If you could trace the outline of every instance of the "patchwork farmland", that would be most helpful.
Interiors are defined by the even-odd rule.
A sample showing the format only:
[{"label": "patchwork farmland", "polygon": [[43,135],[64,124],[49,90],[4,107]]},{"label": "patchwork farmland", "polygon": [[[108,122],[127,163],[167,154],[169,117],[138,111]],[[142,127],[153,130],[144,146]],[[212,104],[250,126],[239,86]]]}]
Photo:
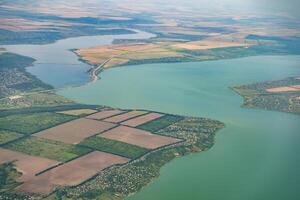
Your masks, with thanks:
[{"label": "patchwork farmland", "polygon": [[153,149],[168,145],[179,142],[181,140],[173,138],[157,135],[151,133],[143,130],[138,129],[125,126],[119,126],[104,133],[97,136],[105,138],[115,140],[123,142],[142,147],[146,148]]},{"label": "patchwork farmland", "polygon": [[128,162],[128,159],[118,156],[103,152],[95,151],[81,157],[49,170],[46,172],[21,185],[17,190],[30,193],[48,194],[54,189],[56,185],[63,186],[68,186],[77,185],[91,177],[95,175],[99,171],[104,169],[112,165],[118,164],[122,164]]},{"label": "patchwork farmland", "polygon": [[[86,182],[96,179],[105,173],[110,172],[116,167],[126,167],[132,163],[140,162],[146,158],[154,152],[160,151],[182,145],[186,142],[185,138],[174,135],[165,135],[158,132],[160,130],[184,119],[183,117],[148,111],[134,110],[125,110],[102,107],[90,109],[85,106],[82,108],[78,108],[74,109],[66,107],[50,108],[44,108],[24,114],[9,112],[0,117],[0,166],[4,165],[11,166],[20,174],[15,180],[14,186],[10,192],[17,192],[26,195],[48,196],[53,192],[65,187],[79,187]],[[103,185],[108,184],[104,180]]]},{"label": "patchwork farmland", "polygon": [[35,136],[43,138],[62,142],[70,144],[76,144],[81,142],[82,140],[98,133],[100,133],[113,127],[117,125],[111,123],[98,121],[89,119],[81,118],[82,119],[77,119],[70,122],[59,125],[34,134]]}]

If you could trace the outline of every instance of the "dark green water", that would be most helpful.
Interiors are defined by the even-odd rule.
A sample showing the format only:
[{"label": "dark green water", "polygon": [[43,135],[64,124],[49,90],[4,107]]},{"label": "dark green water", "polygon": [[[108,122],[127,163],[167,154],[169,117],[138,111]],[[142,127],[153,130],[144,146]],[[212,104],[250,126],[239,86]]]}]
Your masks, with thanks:
[{"label": "dark green water", "polygon": [[300,74],[300,56],[265,56],[247,58],[196,63],[160,64],[133,66],[108,70],[101,74],[101,79],[97,83],[63,90],[58,93],[80,102],[92,104],[100,104],[124,108],[140,108],[192,116],[202,116],[220,120],[226,123],[226,127],[218,133],[214,147],[207,152],[195,154],[173,160],[162,168],[160,177],[140,192],[128,198],[130,200],[221,200],[297,200],[300,196],[300,116],[285,113],[241,108],[242,98],[227,87],[235,85],[250,83],[257,81],[279,79],[286,77]]}]

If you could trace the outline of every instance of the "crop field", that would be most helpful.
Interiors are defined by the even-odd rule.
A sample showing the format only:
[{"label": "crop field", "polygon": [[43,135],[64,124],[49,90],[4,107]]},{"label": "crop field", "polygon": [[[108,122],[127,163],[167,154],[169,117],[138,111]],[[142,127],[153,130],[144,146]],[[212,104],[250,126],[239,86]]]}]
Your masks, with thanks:
[{"label": "crop field", "polygon": [[[212,53],[207,50],[216,49],[227,49],[237,47],[243,48],[247,48],[256,44],[255,42],[243,41],[231,41],[227,39],[222,38],[218,38],[215,40],[213,38],[205,40],[201,39],[191,41],[179,42],[172,41],[170,42],[166,41],[160,42],[145,43],[119,44],[79,49],[74,52],[83,60],[93,65],[99,65],[104,64],[103,68],[108,68],[122,65],[148,62],[153,61],[153,62],[162,61],[167,62],[185,60],[188,58],[195,61],[203,60],[216,59],[216,54],[212,57],[206,57],[202,55],[198,55],[200,50],[202,54],[207,54]],[[186,37],[193,36],[191,37],[197,36],[201,37],[201,34],[198,33],[194,35],[190,33]]]},{"label": "crop field", "polygon": [[41,138],[63,142],[69,144],[77,144],[81,142],[82,140],[98,133],[100,133],[113,127],[117,125],[108,122],[104,122],[90,119],[81,118],[50,128],[42,131],[35,134],[34,135]]},{"label": "crop field", "polygon": [[12,115],[0,118],[0,129],[8,130],[13,131],[20,133],[27,134],[31,134],[53,126],[65,122],[66,122],[76,118],[72,116],[59,114],[55,113],[46,112],[44,113],[24,114],[20,114]]},{"label": "crop field", "polygon": [[[81,60],[82,59],[93,65],[104,63],[107,60],[113,56],[122,54],[124,51],[111,48],[107,46],[100,46],[102,47],[84,48],[77,50],[74,51],[76,54],[81,56]],[[99,53],[100,52],[102,53]]]},{"label": "crop field", "polygon": [[149,132],[134,128],[132,128],[124,126],[119,126],[115,128],[103,133],[99,135],[96,136],[101,137],[108,139],[115,140],[122,142],[128,143],[134,145],[145,148],[153,149],[179,142],[181,140],[177,139],[153,134]]},{"label": "crop field", "polygon": [[294,85],[290,86],[284,87],[271,88],[266,90],[266,91],[271,93],[284,92],[293,92],[300,91],[300,85]]},{"label": "crop field", "polygon": [[125,64],[129,62],[129,59],[125,58],[113,58],[109,60],[104,66],[106,68],[114,67],[116,66]]},{"label": "crop field", "polygon": [[124,121],[128,119],[142,115],[147,113],[148,112],[140,111],[132,111],[122,114],[118,115],[108,118],[107,117],[104,121],[108,122],[117,123]]},{"label": "crop field", "polygon": [[[93,65],[99,65],[105,63],[104,68],[107,68],[119,65],[125,64],[132,60],[158,59],[165,58],[172,58],[177,57],[179,58],[184,57],[184,54],[173,50],[168,47],[169,43],[161,43],[153,44],[142,43],[138,44],[114,45],[106,46],[102,46],[89,48],[79,49],[74,52],[83,60]],[[104,62],[109,61],[106,63]]]},{"label": "crop field", "polygon": [[123,125],[134,127],[141,125],[145,123],[161,117],[165,115],[157,113],[156,113],[151,113],[138,117],[131,119],[128,120],[121,123]]},{"label": "crop field", "polygon": [[52,106],[65,105],[74,104],[74,102],[70,100],[51,92],[40,92],[38,93],[28,93],[20,95],[19,94],[19,98],[14,98],[16,99],[9,98],[1,99],[0,102],[0,109],[17,109],[26,108],[31,107],[29,108],[36,107],[47,107]]},{"label": "crop field", "polygon": [[116,164],[123,164],[130,161],[126,158],[103,152],[95,151],[86,155],[59,166],[48,171],[36,177],[31,181],[24,184],[19,187],[19,191],[22,191],[31,193],[35,193],[48,194],[53,190],[55,186],[70,186],[77,185],[91,177],[95,175],[99,171]]},{"label": "crop field", "polygon": [[18,176],[18,181],[23,182],[25,182],[31,179],[38,173],[42,171],[58,164],[60,163],[56,161],[40,157],[32,156],[28,155],[18,152],[0,148],[0,164],[11,162],[14,162],[15,165],[17,170],[23,174],[19,177]]},{"label": "crop field", "polygon": [[116,115],[124,112],[126,111],[122,111],[120,110],[115,109],[113,110],[109,110],[101,111],[97,113],[87,116],[86,118],[91,119],[98,119],[98,120],[113,116],[114,115]]},{"label": "crop field", "polygon": [[175,58],[175,57],[179,58],[184,57],[184,54],[174,51],[166,49],[158,49],[155,51],[151,50],[147,50],[138,52],[124,54],[119,56],[119,57],[131,60],[141,60],[154,59],[171,58]]},{"label": "crop field", "polygon": [[300,112],[300,102],[298,98],[300,94],[300,80],[296,77],[291,77],[280,80],[268,81],[233,87],[234,92],[235,91],[244,98],[244,106],[252,108],[255,107],[268,110],[274,110],[299,114]]},{"label": "crop field", "polygon": [[191,50],[204,50],[218,48],[238,47],[250,46],[248,45],[250,44],[242,43],[223,41],[206,40],[202,40],[200,41],[196,41],[185,43],[180,43],[172,45],[172,47],[181,48]]},{"label": "crop field", "polygon": [[10,131],[0,130],[0,145],[14,140],[23,136],[23,134],[21,134],[14,132]]},{"label": "crop field", "polygon": [[125,157],[132,159],[138,158],[139,157],[149,151],[149,149],[144,148],[126,143],[114,140],[112,140],[100,137],[95,136],[87,139],[81,142],[80,145],[81,145],[97,150],[107,152]]},{"label": "crop field", "polygon": [[83,147],[75,146],[70,144],[66,144],[61,142],[49,140],[33,136],[23,139],[22,139],[4,146],[4,148],[10,149],[11,150],[21,152],[29,155],[42,157],[58,161],[62,161],[61,162],[70,160],[87,153],[91,150]]},{"label": "crop field", "polygon": [[91,114],[97,112],[96,110],[90,109],[76,109],[72,110],[68,110],[66,111],[56,112],[59,113],[69,115],[79,116],[83,116]]},{"label": "crop field", "polygon": [[162,117],[146,123],[139,126],[137,128],[152,132],[155,132],[170,125],[179,121],[183,119],[184,118],[180,116],[170,115],[166,115]]},{"label": "crop field", "polygon": [[[203,120],[194,120],[184,121],[184,117],[153,112],[136,110],[128,111],[104,107],[73,104],[50,107],[40,107],[28,109],[5,110],[1,115],[2,125],[17,123],[16,130],[25,130],[27,134],[4,130],[0,131],[6,142],[0,147],[0,168],[16,166],[16,171],[10,170],[9,174],[17,174],[15,178],[6,183],[4,188],[12,195],[16,194],[29,195],[34,194],[40,197],[48,195],[52,192],[51,196],[57,196],[61,191],[76,190],[71,194],[71,199],[80,199],[92,195],[95,186],[98,194],[103,195],[107,194],[109,198],[115,193],[110,191],[120,191],[124,194],[130,191],[134,191],[158,175],[159,165],[175,156],[177,145],[197,145],[203,150],[211,144],[211,132],[216,131],[214,121],[207,121],[206,127]],[[167,157],[157,157],[164,154],[157,153],[162,152],[170,148],[171,152]],[[78,190],[84,184],[92,184],[90,189]],[[31,127],[24,123],[20,123],[22,116],[30,123]],[[107,177],[99,182],[95,185],[92,183],[102,177]],[[53,122],[50,128],[46,127],[46,122]],[[157,155],[156,159],[150,162],[152,155]],[[67,121],[63,122],[57,117],[62,117]],[[147,131],[135,127],[145,128],[153,131]],[[72,196],[78,193],[85,196]],[[175,148],[171,147],[172,144],[177,144]],[[99,187],[108,189],[98,190]],[[7,143],[9,133],[11,137]],[[106,122],[110,120],[117,123]],[[27,198],[19,196],[22,200]],[[211,122],[213,127],[208,127]],[[96,113],[86,114],[92,111]],[[123,182],[129,178],[129,182]],[[8,198],[16,198],[14,195]],[[101,111],[96,111],[101,108]]]}]

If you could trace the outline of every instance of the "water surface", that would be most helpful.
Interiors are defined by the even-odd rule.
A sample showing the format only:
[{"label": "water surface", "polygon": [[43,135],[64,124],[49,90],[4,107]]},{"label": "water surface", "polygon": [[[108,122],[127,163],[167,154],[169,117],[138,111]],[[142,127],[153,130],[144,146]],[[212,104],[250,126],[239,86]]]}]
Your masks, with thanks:
[{"label": "water surface", "polygon": [[130,200],[201,200],[268,200],[297,199],[300,195],[300,133],[300,117],[296,115],[278,112],[241,108],[242,98],[227,87],[232,86],[266,80],[274,80],[300,74],[300,56],[260,56],[238,59],[193,63],[159,64],[132,66],[111,69],[103,72],[100,80],[93,84],[61,90],[60,94],[82,103],[107,105],[113,107],[146,109],[191,116],[202,116],[220,120],[226,124],[225,128],[218,133],[214,147],[207,152],[194,154],[176,159],[164,166],[161,170],[161,177],[140,192],[128,198]]},{"label": "water surface", "polygon": [[152,34],[140,31],[134,30],[137,34],[111,35],[89,36],[76,37],[74,38],[63,39],[51,44],[35,45],[5,45],[1,46],[11,52],[31,57],[37,60],[32,67],[28,67],[27,70],[31,73],[36,76],[44,82],[56,87],[60,87],[75,86],[82,85],[89,81],[90,78],[87,72],[91,67],[91,66],[79,61],[77,56],[69,50],[96,46],[99,45],[106,45],[111,44],[114,39],[144,39],[149,38],[155,36]]}]

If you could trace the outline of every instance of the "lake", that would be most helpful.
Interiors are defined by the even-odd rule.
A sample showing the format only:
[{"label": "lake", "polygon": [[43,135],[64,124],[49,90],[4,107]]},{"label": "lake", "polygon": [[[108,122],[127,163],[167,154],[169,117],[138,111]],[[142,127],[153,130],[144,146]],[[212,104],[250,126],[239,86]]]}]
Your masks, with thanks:
[{"label": "lake", "polygon": [[77,37],[59,40],[54,43],[50,44],[38,45],[2,45],[1,47],[5,48],[10,52],[11,52],[34,58],[36,61],[32,67],[28,67],[27,70],[28,71],[40,79],[44,82],[49,84],[57,88],[60,87],[76,86],[84,84],[89,81],[90,77],[87,71],[92,67],[78,60],[78,57],[70,49],[83,48],[90,47],[100,45],[106,45],[111,44],[114,39],[147,39],[156,35],[141,31],[135,30],[136,34],[112,35],[88,36]]},{"label": "lake", "polygon": [[300,195],[300,116],[278,112],[241,108],[242,98],[228,88],[235,85],[251,83],[259,81],[279,79],[300,74],[300,56],[259,56],[238,59],[191,63],[157,64],[121,67],[107,70],[100,74],[101,79],[94,84],[88,84],[84,86],[64,89],[57,93],[82,103],[107,105],[112,107],[146,109],[191,116],[207,117],[219,120],[225,123],[226,127],[217,134],[215,146],[208,151],[175,159],[162,168],[160,177],[140,192],[128,198],[128,200],[182,200],[186,199],[225,200],[267,200],[297,199]]},{"label": "lake", "polygon": [[[200,199],[209,200],[267,200],[297,199],[300,195],[300,133],[300,117],[296,115],[278,112],[241,108],[242,98],[231,90],[229,86],[251,83],[259,81],[280,79],[300,74],[300,56],[263,56],[226,60],[192,63],[157,64],[121,67],[107,70],[100,74],[101,79],[93,84],[86,84],[90,78],[86,72],[90,67],[86,64],[81,63],[76,55],[68,49],[87,47],[98,45],[110,44],[114,38],[148,38],[154,35],[143,32],[131,35],[109,36],[91,36],[65,39],[52,44],[42,45],[16,45],[2,46],[12,52],[32,57],[37,60],[32,67],[26,69],[45,82],[60,88],[67,87],[57,92],[62,95],[82,103],[107,105],[114,107],[124,108],[145,109],[190,116],[207,117],[225,122],[226,127],[217,134],[215,145],[208,151],[178,158],[169,163],[162,168],[160,177],[140,192],[128,198],[128,200],[196,200]],[[78,87],[68,87],[82,85]]]}]

